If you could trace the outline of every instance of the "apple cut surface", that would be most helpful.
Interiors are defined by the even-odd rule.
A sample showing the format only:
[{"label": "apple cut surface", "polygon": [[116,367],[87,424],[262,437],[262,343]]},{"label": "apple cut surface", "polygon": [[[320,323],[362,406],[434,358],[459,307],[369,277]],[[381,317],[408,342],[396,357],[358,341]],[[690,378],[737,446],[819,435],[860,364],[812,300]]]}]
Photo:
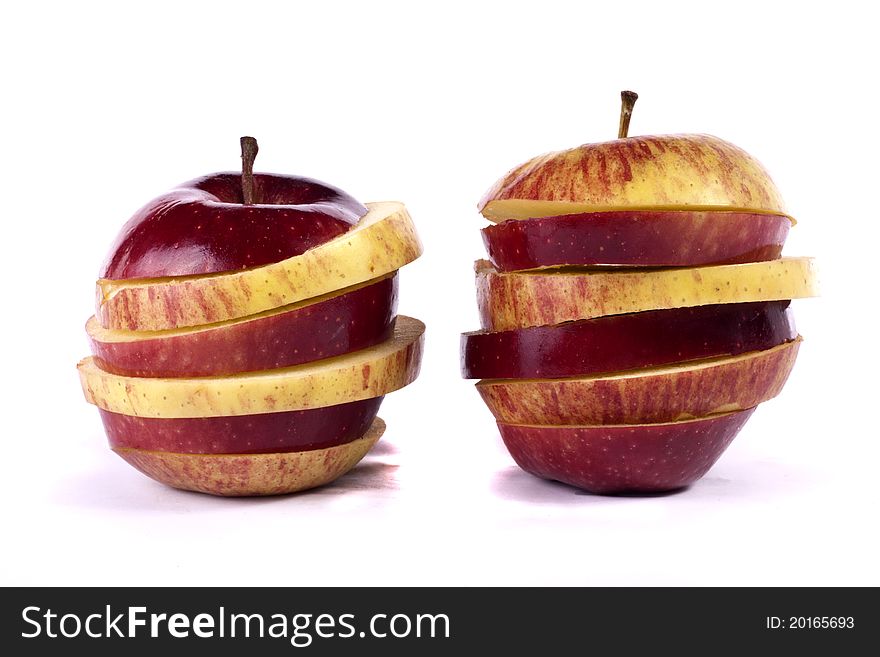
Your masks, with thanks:
[{"label": "apple cut surface", "polygon": [[792,341],[767,350],[699,362],[620,373],[551,380],[487,380],[479,382],[476,387],[487,406],[497,420],[503,423],[561,425],[584,424],[630,424],[671,422],[750,408],[779,395],[795,363],[801,340]]},{"label": "apple cut surface", "polygon": [[555,324],[576,320],[661,309],[804,298],[818,295],[818,279],[814,262],[812,258],[783,258],[765,262],[685,268],[636,270],[575,269],[529,272],[499,273],[486,260],[478,260],[475,265],[478,309],[482,328],[491,331]]},{"label": "apple cut surface", "polygon": [[508,221],[482,229],[483,240],[492,264],[501,272],[567,265],[671,266],[691,266],[764,261],[779,258],[791,224],[787,216],[736,212],[658,211],[611,211],[536,218],[519,221]]},{"label": "apple cut surface", "polygon": [[166,452],[206,454],[235,454],[302,451],[336,446],[362,437],[375,418],[383,398],[382,396],[345,404],[304,410],[239,416],[192,418],[146,418],[113,413],[99,409],[109,443],[112,448],[126,448]]},{"label": "apple cut surface", "polygon": [[423,347],[424,323],[405,316],[397,316],[393,337],[370,348],[327,359],[290,367],[221,377],[181,378],[155,378],[127,377],[107,372],[98,367],[93,357],[82,360],[78,366],[82,388],[87,401],[106,411],[142,417],[163,418],[185,418],[245,415],[300,410],[336,405],[384,395],[410,384],[418,375]]},{"label": "apple cut surface", "polygon": [[593,426],[550,426],[498,424],[503,441],[514,460],[524,470],[539,477],[559,481],[593,493],[658,492],[677,489],[692,484],[710,469],[733,440],[755,409],[674,423],[658,424]]},{"label": "apple cut surface", "polygon": [[282,261],[241,271],[201,276],[130,280],[98,280],[96,292],[96,316],[103,328],[142,331],[154,331],[209,324],[252,315],[338,290],[391,273],[417,258],[422,253],[422,247],[409,214],[402,204],[394,202],[367,203],[368,212],[351,230],[301,254]]},{"label": "apple cut surface", "polygon": [[786,214],[781,195],[763,166],[753,157],[733,144],[709,135],[679,134],[675,135],[641,136],[585,145],[536,157],[511,170],[489,189],[479,203],[479,209],[486,218],[493,221],[615,210],[731,210]]},{"label": "apple cut surface", "polygon": [[556,378],[650,367],[767,349],[798,337],[787,301],[716,305],[641,312],[566,323],[496,332],[474,332],[461,335],[461,369],[464,378]]},{"label": "apple cut surface", "polygon": [[385,431],[385,423],[377,417],[363,438],[343,444],[322,449],[292,452],[253,454],[187,454],[120,448],[113,449],[122,458],[148,477],[174,488],[223,496],[260,496],[286,494],[317,487],[333,481],[352,469],[368,452]]},{"label": "apple cut surface", "polygon": [[397,304],[397,273],[374,281],[247,318],[200,327],[148,332],[119,331],[102,328],[93,316],[86,326],[96,363],[105,371],[128,376],[173,377],[214,376],[285,367],[331,357],[372,346],[388,339],[392,334]]}]

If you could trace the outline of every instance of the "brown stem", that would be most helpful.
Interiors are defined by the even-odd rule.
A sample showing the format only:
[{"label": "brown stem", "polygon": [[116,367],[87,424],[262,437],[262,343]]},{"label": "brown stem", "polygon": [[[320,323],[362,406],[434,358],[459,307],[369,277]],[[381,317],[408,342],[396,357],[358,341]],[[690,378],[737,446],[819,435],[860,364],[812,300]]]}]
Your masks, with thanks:
[{"label": "brown stem", "polygon": [[242,136],[240,140],[242,164],[242,182],[243,202],[246,206],[254,204],[254,188],[253,165],[258,152],[258,145],[255,138],[248,136]]},{"label": "brown stem", "polygon": [[638,94],[632,91],[623,90],[621,94],[622,105],[621,109],[618,138],[621,139],[627,137],[634,104],[638,98]]}]

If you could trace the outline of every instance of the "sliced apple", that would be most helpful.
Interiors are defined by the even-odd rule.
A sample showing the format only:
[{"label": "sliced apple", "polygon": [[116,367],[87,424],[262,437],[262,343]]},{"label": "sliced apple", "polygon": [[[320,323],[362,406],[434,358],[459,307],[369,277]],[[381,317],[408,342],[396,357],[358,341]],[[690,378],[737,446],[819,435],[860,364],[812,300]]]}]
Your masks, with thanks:
[{"label": "sliced apple", "polygon": [[797,334],[788,301],[716,305],[641,312],[566,323],[495,332],[472,332],[461,335],[461,368],[463,378],[556,378],[650,367],[766,349],[797,338]]},{"label": "sliced apple", "polygon": [[360,438],[370,426],[378,412],[383,396],[349,403],[305,410],[222,417],[182,418],[154,418],[125,415],[99,409],[111,448],[129,448],[153,451],[205,454],[236,454],[299,451],[332,447]]},{"label": "sliced apple", "polygon": [[148,477],[174,488],[223,496],[260,496],[286,494],[321,486],[335,480],[353,468],[379,439],[386,428],[384,422],[377,417],[368,431],[362,438],[340,445],[323,449],[293,452],[254,454],[192,454],[163,452],[124,448],[113,449],[117,454]]},{"label": "sliced apple", "polygon": [[482,329],[497,331],[560,323],[575,320],[660,309],[803,298],[818,295],[818,280],[813,258],[783,258],[765,262],[687,268],[621,271],[617,270],[579,269],[508,273],[499,273],[485,260],[476,261],[477,300]]},{"label": "sliced apple", "polygon": [[505,423],[561,425],[582,424],[628,424],[669,422],[750,408],[774,397],[781,391],[795,363],[801,338],[770,349],[699,362],[629,372],[550,380],[487,380],[479,382],[476,387],[487,406],[497,420]]},{"label": "sliced apple", "polygon": [[515,271],[567,265],[667,266],[692,266],[763,261],[779,258],[791,224],[788,216],[737,212],[657,211],[612,211],[536,218],[491,225],[481,231],[491,263],[500,271]]},{"label": "sliced apple", "polygon": [[230,273],[183,277],[133,280],[98,280],[96,317],[104,328],[142,331],[163,330],[214,323],[249,316],[318,296],[373,279],[394,271],[417,258],[422,253],[422,247],[409,214],[402,204],[394,202],[368,203],[368,212],[352,230],[301,254],[276,263]]},{"label": "sliced apple", "polygon": [[755,158],[733,144],[709,135],[673,135],[641,136],[584,145],[535,157],[510,171],[493,185],[480,201],[479,209],[486,218],[493,221],[615,210],[731,210],[786,214],[781,196],[766,170]]},{"label": "sliced apple", "polygon": [[104,329],[93,316],[86,325],[93,353],[99,366],[106,371],[127,376],[176,377],[214,376],[285,367],[330,357],[369,347],[388,339],[392,333],[397,303],[397,277],[396,273],[366,283],[246,318],[199,327],[146,332]]},{"label": "sliced apple", "polygon": [[719,458],[754,411],[748,410],[673,423],[601,426],[549,426],[498,424],[503,441],[514,460],[524,470],[539,477],[559,481],[594,493],[657,492],[677,489],[691,484],[704,475]]},{"label": "sliced apple", "polygon": [[92,358],[83,359],[78,366],[82,387],[87,401],[107,411],[129,415],[158,418],[186,418],[260,414],[331,406],[384,395],[410,384],[418,376],[423,346],[424,324],[416,319],[398,315],[392,338],[376,346],[332,358],[286,368],[219,377],[189,378],[147,378],[122,376],[103,371]]}]

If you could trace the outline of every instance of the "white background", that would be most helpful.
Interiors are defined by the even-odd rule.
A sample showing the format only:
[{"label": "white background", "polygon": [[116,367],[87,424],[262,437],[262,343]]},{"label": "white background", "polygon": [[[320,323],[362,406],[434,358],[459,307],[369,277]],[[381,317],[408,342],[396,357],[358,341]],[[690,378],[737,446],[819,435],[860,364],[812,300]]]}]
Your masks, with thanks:
[{"label": "white background", "polygon": [[[3,367],[1,584],[506,585],[521,584],[878,585],[877,266],[878,231],[877,36],[863,2],[805,3],[738,2],[723,10],[707,2],[507,2],[497,3],[287,3],[241,2],[59,3],[6,3],[0,17]],[[818,256],[823,272],[823,298],[793,304],[805,345],[783,396],[762,406],[718,464],[697,484],[680,494],[652,497],[598,497],[532,478],[515,467],[471,383],[458,378],[458,333],[478,327],[470,263],[483,253],[475,204],[485,189],[511,166],[541,152],[616,137],[620,89],[640,92],[630,134],[708,131],[753,152],[769,169],[798,221],[785,253]],[[269,499],[227,500],[169,490],[135,472],[107,449],[97,412],[82,400],[74,364],[88,349],[82,325],[91,312],[96,272],[119,226],[145,201],[194,175],[239,167],[238,136],[252,133],[261,142],[257,170],[306,174],[339,185],[364,201],[398,199],[408,204],[427,249],[423,258],[403,271],[401,310],[428,323],[427,353],[418,383],[387,398],[381,412],[390,429],[361,466],[336,484],[307,494]]]}]

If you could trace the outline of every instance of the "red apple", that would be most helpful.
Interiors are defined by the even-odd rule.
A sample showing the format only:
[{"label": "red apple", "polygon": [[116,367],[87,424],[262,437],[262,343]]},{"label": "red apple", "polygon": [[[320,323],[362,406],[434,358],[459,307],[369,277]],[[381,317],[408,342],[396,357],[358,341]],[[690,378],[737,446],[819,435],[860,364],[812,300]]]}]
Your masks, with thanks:
[{"label": "red apple", "polygon": [[535,157],[508,172],[487,191],[478,206],[482,214],[491,221],[622,210],[725,210],[785,214],[784,203],[778,190],[764,167],[753,157],[735,145],[713,136],[698,134],[673,134],[669,135],[624,137],[616,140],[584,145]]},{"label": "red apple", "polygon": [[663,424],[596,426],[547,426],[498,424],[502,438],[511,455],[521,468],[539,477],[555,480],[595,493],[658,492],[677,489],[691,484],[706,473],[732,441],[755,409],[692,420]]},{"label": "red apple", "polygon": [[293,452],[252,454],[194,454],[162,452],[123,448],[113,449],[117,454],[141,472],[155,480],[175,488],[224,496],[260,496],[285,494],[313,488],[333,481],[353,468],[379,439],[385,429],[385,423],[377,417],[363,437],[343,444],[327,448]]},{"label": "red apple", "polygon": [[633,424],[667,422],[750,408],[774,397],[781,391],[794,365],[801,340],[797,339],[774,348],[735,356],[636,371],[551,380],[488,380],[479,382],[476,387],[487,406],[498,421],[513,424],[569,425],[576,424]]},{"label": "red apple", "polygon": [[788,216],[727,211],[643,211],[610,211],[536,218],[519,221],[508,221],[482,229],[483,240],[492,264],[500,271],[513,271],[565,265],[672,266],[690,266],[771,260],[779,257],[791,224]]},{"label": "red apple", "polygon": [[205,454],[237,454],[300,451],[325,448],[343,444],[362,437],[375,418],[383,397],[376,397],[365,400],[305,410],[237,416],[190,418],[153,418],[124,415],[99,409],[111,448],[127,448],[167,452]]},{"label": "red apple", "polygon": [[793,367],[800,342],[787,309],[790,299],[816,296],[818,279],[811,258],[781,258],[782,246],[794,221],[787,213],[780,194],[764,167],[744,150],[711,135],[626,136],[636,94],[624,90],[618,139],[539,155],[514,168],[493,185],[478,204],[482,215],[496,224],[483,229],[483,239],[492,263],[477,261],[477,294],[481,331],[463,335],[461,359],[463,376],[484,378],[476,387],[496,419],[505,443],[518,465],[532,473],[600,493],[664,491],[689,485],[709,469],[759,404],[779,393]]},{"label": "red apple", "polygon": [[331,357],[366,348],[389,339],[393,331],[397,302],[397,273],[375,281],[247,318],[193,328],[150,332],[116,331],[102,328],[93,316],[86,325],[93,353],[99,366],[105,371],[128,376],[181,377],[217,376],[249,371],[275,369]]},{"label": "red apple", "polygon": [[333,480],[357,463],[381,435],[385,424],[375,416],[385,394],[413,382],[420,368],[424,324],[397,314],[397,270],[420,255],[422,247],[405,207],[395,202],[362,204],[335,187],[304,177],[252,173],[257,141],[242,137],[242,174],[220,173],[193,180],[145,205],[122,229],[97,280],[97,313],[86,325],[94,356],[81,360],[78,369],[86,399],[98,406],[111,447],[130,464],[157,480],[176,487],[222,495],[258,495],[294,492]]},{"label": "red apple", "polygon": [[463,333],[461,340],[461,370],[464,378],[498,379],[503,378],[557,378],[651,367],[771,348],[797,337],[788,301],[715,305],[642,312],[559,324],[496,332]]},{"label": "red apple", "polygon": [[252,268],[296,256],[349,230],[367,211],[366,207],[338,188],[309,178],[275,174],[253,174],[254,201],[250,204],[243,203],[242,175],[234,173],[215,173],[186,183],[148,203],[125,224],[111,248],[100,275],[104,279],[132,279],[207,274]]}]

